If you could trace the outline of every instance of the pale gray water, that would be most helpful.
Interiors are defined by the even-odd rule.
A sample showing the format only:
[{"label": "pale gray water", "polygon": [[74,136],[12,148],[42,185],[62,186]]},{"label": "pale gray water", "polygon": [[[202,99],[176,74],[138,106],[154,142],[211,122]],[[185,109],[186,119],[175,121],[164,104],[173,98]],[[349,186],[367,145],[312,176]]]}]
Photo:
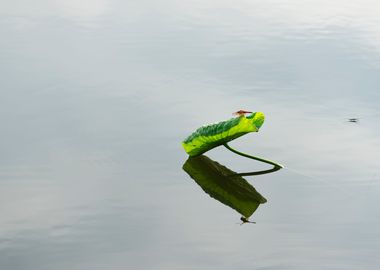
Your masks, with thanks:
[{"label": "pale gray water", "polygon": [[[111,1],[103,0],[33,1],[18,0],[0,2],[0,119],[2,124],[0,147],[0,269],[12,270],[183,269],[377,269],[380,262],[380,217],[377,209],[380,202],[380,174],[378,154],[380,150],[380,90],[380,4],[375,1],[257,1]],[[201,125],[226,119],[239,108],[265,112],[267,118],[260,132],[243,137],[230,144],[238,149],[275,160],[285,165],[286,169],[270,174],[245,178],[268,200],[250,218],[258,223],[238,226],[240,215],[232,209],[211,198],[181,169],[187,157],[180,145],[180,141]],[[235,171],[251,171],[266,167],[219,148],[205,155]],[[359,118],[359,123],[348,123],[347,118]]]}]

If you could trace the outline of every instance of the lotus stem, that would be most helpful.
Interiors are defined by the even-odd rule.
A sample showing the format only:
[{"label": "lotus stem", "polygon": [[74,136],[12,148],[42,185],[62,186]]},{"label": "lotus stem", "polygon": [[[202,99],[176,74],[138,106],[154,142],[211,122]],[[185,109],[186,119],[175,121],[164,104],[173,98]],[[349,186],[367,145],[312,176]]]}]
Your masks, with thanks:
[{"label": "lotus stem", "polygon": [[284,167],[282,165],[270,160],[265,159],[249,155],[236,150],[231,147],[226,143],[222,144],[229,150],[239,155],[252,159],[263,162],[269,164],[273,165],[274,167],[279,169]]}]

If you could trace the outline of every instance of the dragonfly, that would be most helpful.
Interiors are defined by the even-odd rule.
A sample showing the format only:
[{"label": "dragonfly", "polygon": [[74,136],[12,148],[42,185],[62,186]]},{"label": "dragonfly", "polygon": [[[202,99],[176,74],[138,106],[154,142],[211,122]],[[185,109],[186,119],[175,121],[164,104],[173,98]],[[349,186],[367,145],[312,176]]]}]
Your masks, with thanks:
[{"label": "dragonfly", "polygon": [[238,111],[233,113],[233,115],[239,116],[244,115],[248,113],[253,113],[251,111],[241,110]]},{"label": "dragonfly", "polygon": [[349,117],[348,122],[356,123],[360,120],[357,118],[350,118]]}]

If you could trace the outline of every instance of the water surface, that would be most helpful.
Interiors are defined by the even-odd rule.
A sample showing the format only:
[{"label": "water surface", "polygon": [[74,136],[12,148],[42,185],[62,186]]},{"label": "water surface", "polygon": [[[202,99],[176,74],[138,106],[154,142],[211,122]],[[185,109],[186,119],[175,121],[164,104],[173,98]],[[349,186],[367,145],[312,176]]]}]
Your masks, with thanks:
[{"label": "water surface", "polygon": [[[71,1],[19,1],[2,1],[0,12],[0,120],[2,124],[0,147],[0,268],[18,270],[75,269],[377,269],[380,262],[380,218],[376,207],[380,204],[379,127],[380,5],[373,1],[272,1],[149,1],[129,2],[113,0]],[[231,143],[237,149],[278,161],[287,168],[274,173],[243,178],[267,200],[249,218],[257,223],[240,225],[241,213],[211,197],[182,169],[187,157],[179,142],[201,125],[227,119],[239,108],[266,112],[266,121],[258,134],[250,134]],[[235,172],[263,170],[266,166],[235,155],[221,147],[205,154],[211,159]],[[358,123],[348,123],[347,118],[360,118]]]}]

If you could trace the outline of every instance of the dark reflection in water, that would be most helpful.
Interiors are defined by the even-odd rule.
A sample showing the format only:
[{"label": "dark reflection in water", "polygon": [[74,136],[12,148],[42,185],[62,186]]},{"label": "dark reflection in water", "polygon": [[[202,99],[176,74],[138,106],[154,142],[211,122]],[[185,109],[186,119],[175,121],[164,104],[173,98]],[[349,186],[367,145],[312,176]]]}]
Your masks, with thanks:
[{"label": "dark reflection in water", "polygon": [[232,208],[242,215],[241,219],[243,223],[250,222],[249,219],[259,206],[259,205],[267,202],[267,199],[262,196],[256,189],[245,180],[242,176],[247,176],[264,174],[273,172],[279,170],[277,166],[272,169],[246,173],[237,173],[203,155],[195,157],[189,157],[182,167],[188,173],[203,190],[213,198],[226,205]]}]

